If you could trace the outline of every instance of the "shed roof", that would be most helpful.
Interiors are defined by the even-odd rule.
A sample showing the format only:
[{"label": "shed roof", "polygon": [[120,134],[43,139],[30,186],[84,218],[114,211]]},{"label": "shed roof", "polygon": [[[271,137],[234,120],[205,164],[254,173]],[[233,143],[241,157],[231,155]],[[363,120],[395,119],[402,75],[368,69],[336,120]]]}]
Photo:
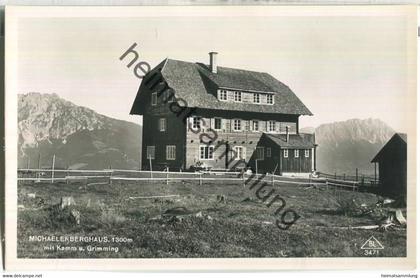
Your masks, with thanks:
[{"label": "shed roof", "polygon": [[398,143],[407,145],[407,135],[404,133],[395,133],[391,138],[382,148],[376,155],[372,160],[371,162],[379,162],[380,158],[386,153],[388,149],[390,149],[393,144],[398,144]]},{"label": "shed roof", "polygon": [[[209,69],[207,65],[170,59],[167,59],[159,65],[163,65],[161,72],[163,78],[170,88],[174,89],[176,98],[181,98],[187,103],[188,107],[193,107],[205,109],[240,111],[301,115],[313,115],[309,110],[292,91],[290,88],[267,73],[223,67],[217,67],[217,73],[212,73]],[[252,92],[260,92],[273,93],[274,97],[274,105],[258,105],[251,103],[244,103],[221,101],[217,99],[216,88],[229,88]],[[139,105],[134,105],[130,114],[143,114]],[[137,94],[136,100],[134,104],[138,103],[139,97],[142,93],[142,85]]]},{"label": "shed roof", "polygon": [[282,148],[300,149],[304,149],[313,148],[315,144],[315,134],[302,133],[296,134],[289,134],[289,139],[287,142],[287,135],[285,134],[273,134],[263,133],[276,144]]}]

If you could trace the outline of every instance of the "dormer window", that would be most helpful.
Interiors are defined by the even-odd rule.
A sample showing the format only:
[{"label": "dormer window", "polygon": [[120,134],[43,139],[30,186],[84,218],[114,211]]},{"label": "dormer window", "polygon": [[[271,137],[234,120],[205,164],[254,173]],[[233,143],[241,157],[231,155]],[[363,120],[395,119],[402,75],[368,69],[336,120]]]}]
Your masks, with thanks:
[{"label": "dormer window", "polygon": [[256,103],[260,103],[260,94],[258,93],[254,93],[253,96],[253,102]]},{"label": "dormer window", "polygon": [[273,104],[274,102],[273,95],[269,94],[267,94],[267,104]]},{"label": "dormer window", "polygon": [[225,90],[219,90],[219,100],[223,101],[227,101],[227,91]]},{"label": "dormer window", "polygon": [[242,93],[239,91],[235,91],[234,94],[234,101],[237,102],[241,102],[242,100]]},{"label": "dormer window", "polygon": [[201,129],[201,118],[199,117],[193,117],[193,125],[192,125],[195,130]]}]

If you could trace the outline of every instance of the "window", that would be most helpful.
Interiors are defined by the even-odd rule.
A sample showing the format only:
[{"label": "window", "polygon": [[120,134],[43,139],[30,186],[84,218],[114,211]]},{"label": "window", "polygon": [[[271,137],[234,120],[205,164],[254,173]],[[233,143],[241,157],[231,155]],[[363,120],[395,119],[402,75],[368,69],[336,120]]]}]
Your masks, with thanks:
[{"label": "window", "polygon": [[264,147],[257,147],[256,150],[256,160],[264,160]]},{"label": "window", "polygon": [[228,100],[227,99],[227,91],[225,90],[220,90],[219,93],[219,100],[224,101]]},{"label": "window", "polygon": [[288,158],[288,149],[285,149],[283,153],[284,154],[284,158]]},{"label": "window", "polygon": [[174,145],[167,145],[166,148],[166,160],[175,160],[176,158],[176,146]]},{"label": "window", "polygon": [[297,158],[299,157],[299,150],[294,150],[294,157]]},{"label": "window", "polygon": [[233,148],[234,152],[233,150],[233,155],[235,160],[242,160],[246,158],[246,148],[241,146],[236,146]]},{"label": "window", "polygon": [[268,130],[269,132],[273,132],[275,131],[276,123],[275,121],[269,121],[268,126]]},{"label": "window", "polygon": [[234,101],[239,102],[243,101],[242,100],[242,96],[241,92],[237,91],[235,91],[234,94]]},{"label": "window", "polygon": [[175,101],[174,99],[174,95],[173,90],[166,90],[164,93],[164,102],[171,103]]},{"label": "window", "polygon": [[214,129],[217,130],[221,130],[222,128],[222,119],[220,118],[215,118],[214,121]]},{"label": "window", "polygon": [[251,125],[251,129],[254,131],[258,131],[259,129],[259,121],[255,120],[252,120]]},{"label": "window", "polygon": [[201,129],[201,118],[199,117],[193,117],[193,129]]},{"label": "window", "polygon": [[307,149],[305,151],[305,156],[307,159],[310,155],[310,151],[311,150]]},{"label": "window", "polygon": [[267,96],[267,103],[269,104],[273,104],[274,103],[273,99],[273,95],[269,94]]},{"label": "window", "polygon": [[166,131],[166,118],[160,118],[159,121],[159,131],[164,132]]},{"label": "window", "polygon": [[271,148],[268,147],[266,150],[266,155],[267,157],[271,157]]},{"label": "window", "polygon": [[155,92],[156,93],[152,93],[151,101],[151,105],[154,106],[158,105],[157,104],[157,93]]},{"label": "window", "polygon": [[212,160],[213,158],[213,153],[214,147],[212,146],[200,146],[200,159],[203,160]]},{"label": "window", "polygon": [[237,119],[235,119],[234,122],[234,131],[240,131],[241,129],[241,120]]},{"label": "window", "polygon": [[147,146],[147,159],[155,159],[155,146]]},{"label": "window", "polygon": [[258,93],[254,93],[253,98],[253,102],[256,103],[260,103],[260,94]]}]

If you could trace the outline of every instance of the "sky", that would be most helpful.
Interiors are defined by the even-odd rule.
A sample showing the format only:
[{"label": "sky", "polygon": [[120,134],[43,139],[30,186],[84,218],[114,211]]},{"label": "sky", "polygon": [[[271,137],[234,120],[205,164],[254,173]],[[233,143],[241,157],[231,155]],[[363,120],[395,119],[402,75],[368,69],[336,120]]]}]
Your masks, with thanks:
[{"label": "sky", "polygon": [[139,55],[138,62],[145,61],[153,67],[167,57],[180,60],[209,63],[208,52],[217,50],[219,66],[267,72],[291,88],[314,115],[300,117],[300,127],[312,126],[355,118],[378,118],[390,125],[396,131],[406,131],[405,123],[408,97],[407,78],[407,60],[406,23],[401,17],[383,16],[379,17],[359,16],[336,17],[332,16],[222,16],[212,17],[191,17],[183,16],[171,17],[57,18],[26,18],[19,21],[18,46],[18,94],[31,92],[54,93],[79,105],[85,106],[110,117],[141,123],[140,116],[128,115],[141,81],[133,72],[134,66],[127,68],[129,59],[120,62],[119,58],[134,42]]}]

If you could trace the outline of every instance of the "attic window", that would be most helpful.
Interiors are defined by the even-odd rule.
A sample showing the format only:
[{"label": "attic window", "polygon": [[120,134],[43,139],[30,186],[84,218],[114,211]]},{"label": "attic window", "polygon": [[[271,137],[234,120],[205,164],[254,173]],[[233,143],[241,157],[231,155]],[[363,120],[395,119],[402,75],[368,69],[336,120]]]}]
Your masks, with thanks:
[{"label": "attic window", "polygon": [[273,104],[274,102],[273,95],[269,94],[267,94],[267,104]]},{"label": "attic window", "polygon": [[258,93],[254,93],[253,96],[253,102],[256,103],[260,103],[260,94]]},{"label": "attic window", "polygon": [[193,117],[193,129],[198,130],[196,129],[201,129],[201,118],[199,117]]},{"label": "attic window", "polygon": [[219,100],[223,101],[227,101],[227,91],[225,90],[219,90]]},{"label": "attic window", "polygon": [[234,94],[234,101],[237,102],[241,102],[242,100],[242,93],[239,91],[235,91]]}]

